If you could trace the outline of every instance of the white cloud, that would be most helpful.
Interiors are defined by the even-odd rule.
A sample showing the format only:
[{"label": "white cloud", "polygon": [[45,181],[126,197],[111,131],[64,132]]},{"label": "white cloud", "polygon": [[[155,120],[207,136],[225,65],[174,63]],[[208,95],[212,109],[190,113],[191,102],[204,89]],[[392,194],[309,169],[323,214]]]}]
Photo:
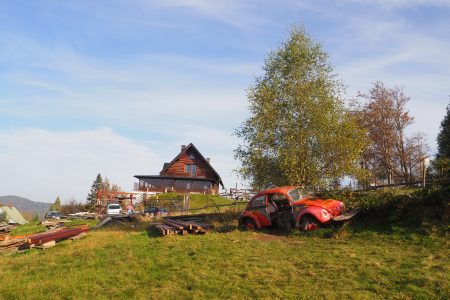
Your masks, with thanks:
[{"label": "white cloud", "polygon": [[164,162],[170,161],[179,153],[180,145],[193,142],[204,155],[212,159],[212,165],[221,176],[226,186],[233,186],[237,180],[233,170],[237,165],[233,158],[233,149],[238,141],[227,132],[191,126],[186,126],[185,130],[178,131],[178,136],[166,143],[154,143],[152,148],[145,146],[146,140],[136,141],[118,134],[110,128],[101,128],[93,130],[77,131],[53,131],[33,128],[16,130],[6,130],[0,131],[0,170],[7,170],[0,173],[0,195],[16,195],[26,197],[35,201],[52,202],[57,196],[61,196],[64,202],[74,197],[79,201],[84,201],[95,177],[99,173],[107,177],[126,191],[131,191],[136,180],[132,176],[140,174],[158,174]]},{"label": "white cloud", "polygon": [[147,173],[151,170],[160,168],[162,161],[154,152],[132,140],[119,135],[109,128],[101,128],[97,130],[60,132],[37,129],[6,130],[0,131],[0,188],[0,194],[5,195],[9,194],[23,196],[35,201],[53,202],[59,194],[65,202],[73,197],[80,201],[84,201],[95,177],[99,173],[110,178],[112,182],[118,184],[125,190],[131,190],[133,186],[133,175],[141,173]]}]

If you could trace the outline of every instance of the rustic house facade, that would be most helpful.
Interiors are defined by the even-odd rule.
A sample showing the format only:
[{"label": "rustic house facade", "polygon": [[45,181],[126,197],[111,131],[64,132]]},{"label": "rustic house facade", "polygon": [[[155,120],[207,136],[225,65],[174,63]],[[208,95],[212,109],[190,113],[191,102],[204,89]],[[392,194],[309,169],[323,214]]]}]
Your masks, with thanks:
[{"label": "rustic house facade", "polygon": [[224,186],[219,175],[210,164],[210,159],[204,157],[192,143],[187,146],[181,145],[181,152],[169,163],[165,163],[162,170],[159,175],[134,175],[140,181],[135,184],[135,190],[147,192],[172,192],[187,193],[191,192],[209,194],[218,194],[219,186]]}]

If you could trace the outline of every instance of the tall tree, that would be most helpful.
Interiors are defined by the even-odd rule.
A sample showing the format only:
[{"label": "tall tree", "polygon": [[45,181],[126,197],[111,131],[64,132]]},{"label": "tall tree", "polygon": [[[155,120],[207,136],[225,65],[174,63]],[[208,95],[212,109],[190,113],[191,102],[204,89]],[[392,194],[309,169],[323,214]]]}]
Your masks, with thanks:
[{"label": "tall tree", "polygon": [[423,160],[427,152],[427,146],[425,140],[421,135],[417,135],[410,138],[406,136],[405,129],[413,123],[413,118],[406,109],[406,105],[409,99],[404,93],[402,88],[397,87],[393,88],[385,87],[383,83],[378,81],[373,85],[368,94],[359,93],[359,97],[368,100],[360,109],[359,119],[363,125],[367,130],[370,143],[364,154],[365,163],[372,174],[375,178],[387,179],[388,184],[392,183],[394,179],[406,182],[413,180],[417,172],[413,172]]},{"label": "tall tree", "polygon": [[53,204],[51,205],[50,210],[51,211],[60,211],[61,207],[61,201],[59,196],[58,196]]},{"label": "tall tree", "polygon": [[96,207],[95,206],[97,201],[97,193],[104,188],[104,184],[103,179],[100,173],[99,173],[93,183],[91,187],[91,189],[87,197],[87,203],[90,208]]},{"label": "tall tree", "polygon": [[450,159],[450,104],[449,104],[446,109],[446,114],[443,119],[440,126],[440,130],[438,134],[437,140],[438,148],[438,157],[445,157]]},{"label": "tall tree", "polygon": [[239,172],[245,179],[252,181],[255,187],[263,187],[271,184],[280,185],[292,184],[299,185],[327,185],[344,176],[357,174],[360,168],[357,163],[365,145],[364,132],[357,124],[355,118],[347,112],[341,97],[343,90],[343,83],[334,75],[326,52],[322,50],[321,46],[308,35],[303,27],[293,27],[288,38],[279,48],[268,55],[263,68],[265,72],[248,90],[248,98],[251,115],[234,133],[244,141],[235,151],[235,157],[241,161]]},{"label": "tall tree", "polygon": [[432,163],[433,169],[437,176],[442,178],[446,177],[450,177],[450,103],[446,109],[446,114],[443,119],[440,126],[440,130],[437,137],[438,151],[436,158]]}]

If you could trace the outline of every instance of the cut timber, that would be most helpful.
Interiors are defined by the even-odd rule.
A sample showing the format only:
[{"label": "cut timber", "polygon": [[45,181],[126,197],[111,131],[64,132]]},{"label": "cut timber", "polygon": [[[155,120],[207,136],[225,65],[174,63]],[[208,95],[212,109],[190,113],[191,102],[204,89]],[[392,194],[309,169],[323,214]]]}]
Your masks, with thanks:
[{"label": "cut timber", "polygon": [[107,217],[94,227],[93,229],[95,229],[99,228],[103,226],[112,220],[112,218],[111,217]]},{"label": "cut timber", "polygon": [[50,241],[42,244],[43,245],[35,246],[35,248],[43,249],[47,249],[55,246],[56,245],[56,241],[52,240],[54,241]]},{"label": "cut timber", "polygon": [[80,234],[89,230],[90,229],[86,226],[82,226],[82,227],[66,229],[59,230],[54,232],[44,233],[34,235],[27,237],[27,243],[30,245],[41,245],[48,242],[53,241],[57,241],[69,238]]},{"label": "cut timber", "polygon": [[82,238],[86,236],[86,233],[84,232],[81,233],[75,236],[68,238],[71,240],[77,240]]}]

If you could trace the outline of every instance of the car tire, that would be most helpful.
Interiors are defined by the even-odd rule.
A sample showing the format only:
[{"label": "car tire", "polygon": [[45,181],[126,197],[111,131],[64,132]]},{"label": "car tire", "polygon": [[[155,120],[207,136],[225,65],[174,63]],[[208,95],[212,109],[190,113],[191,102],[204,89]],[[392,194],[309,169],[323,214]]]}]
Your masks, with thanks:
[{"label": "car tire", "polygon": [[242,227],[244,230],[249,231],[255,231],[257,230],[257,226],[254,220],[252,219],[246,218],[243,222]]},{"label": "car tire", "polygon": [[301,226],[301,230],[306,231],[311,231],[320,229],[320,222],[312,216],[306,216],[302,218]]}]

